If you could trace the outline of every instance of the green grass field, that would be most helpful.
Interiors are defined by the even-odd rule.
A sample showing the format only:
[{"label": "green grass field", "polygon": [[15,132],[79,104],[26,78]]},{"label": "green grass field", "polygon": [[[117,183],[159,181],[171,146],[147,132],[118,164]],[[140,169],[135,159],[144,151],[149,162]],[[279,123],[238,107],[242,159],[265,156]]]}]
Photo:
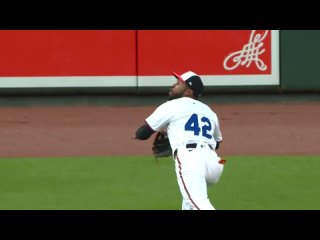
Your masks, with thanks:
[{"label": "green grass field", "polygon": [[[0,158],[0,209],[29,210],[61,210],[67,209],[86,210],[92,209],[103,210],[181,210],[181,199],[174,171],[174,162],[169,158],[164,158],[156,161],[151,157],[82,157],[79,158]],[[320,209],[320,156],[229,156],[219,183],[215,186],[209,187],[209,196],[214,206],[221,210],[289,210]]]}]

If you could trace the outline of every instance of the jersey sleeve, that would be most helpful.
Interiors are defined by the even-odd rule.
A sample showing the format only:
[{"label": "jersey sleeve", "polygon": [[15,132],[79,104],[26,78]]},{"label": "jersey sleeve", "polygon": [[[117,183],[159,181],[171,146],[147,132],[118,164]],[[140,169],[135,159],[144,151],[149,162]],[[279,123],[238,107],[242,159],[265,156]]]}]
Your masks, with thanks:
[{"label": "jersey sleeve", "polygon": [[216,142],[218,142],[222,141],[222,133],[221,133],[219,120],[217,119],[214,130],[214,135],[213,135]]},{"label": "jersey sleeve", "polygon": [[150,115],[150,116],[145,119],[145,121],[153,131],[159,131],[167,126],[169,122],[170,116],[171,115],[170,112],[169,102],[167,102],[162,104]]}]

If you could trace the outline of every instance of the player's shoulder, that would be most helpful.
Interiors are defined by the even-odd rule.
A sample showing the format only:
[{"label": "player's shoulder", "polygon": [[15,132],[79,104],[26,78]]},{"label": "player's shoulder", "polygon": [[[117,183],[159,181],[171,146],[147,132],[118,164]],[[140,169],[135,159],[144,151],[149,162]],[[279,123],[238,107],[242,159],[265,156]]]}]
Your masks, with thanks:
[{"label": "player's shoulder", "polygon": [[208,110],[212,110],[209,105],[205,103],[200,100],[198,100],[194,99],[193,101],[202,107],[208,109]]},{"label": "player's shoulder", "polygon": [[167,102],[169,106],[173,108],[177,107],[179,108],[181,107],[188,106],[190,102],[196,101],[195,100],[189,97],[179,97],[181,98],[173,99]]},{"label": "player's shoulder", "polygon": [[216,115],[215,111],[214,110],[210,105],[200,101],[198,101],[199,107],[201,106],[201,109],[205,110],[207,113],[212,113],[210,114]]},{"label": "player's shoulder", "polygon": [[191,103],[195,104],[199,107],[210,108],[209,106],[202,102],[196,99],[195,99],[188,97],[180,97],[182,98],[173,99],[167,102],[167,104],[172,106],[175,105],[181,105],[186,106]]},{"label": "player's shoulder", "polygon": [[188,97],[180,97],[175,99],[169,100],[162,104],[163,105],[167,106],[169,105],[171,107],[183,105],[181,106],[187,106],[189,102],[190,103],[193,103],[197,105],[199,107],[207,108],[208,110],[211,109],[210,106],[204,103],[199,100]]},{"label": "player's shoulder", "polygon": [[174,100],[178,100],[179,99],[174,99],[172,100],[168,100],[164,102],[158,106],[158,109],[162,109],[164,110],[168,109],[172,109],[174,105],[175,105],[179,104]]},{"label": "player's shoulder", "polygon": [[177,105],[185,103],[187,100],[188,102],[188,98],[186,97],[180,97],[182,98],[178,98],[170,100],[169,100],[166,102],[164,103],[167,105]]}]

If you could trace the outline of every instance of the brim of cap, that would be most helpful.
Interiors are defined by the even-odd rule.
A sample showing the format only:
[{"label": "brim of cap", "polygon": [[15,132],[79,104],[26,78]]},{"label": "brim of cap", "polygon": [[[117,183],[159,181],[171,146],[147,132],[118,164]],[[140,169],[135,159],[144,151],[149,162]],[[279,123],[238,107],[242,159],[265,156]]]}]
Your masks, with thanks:
[{"label": "brim of cap", "polygon": [[173,71],[173,75],[179,80],[184,83],[185,83],[185,80],[178,74],[174,72]]}]

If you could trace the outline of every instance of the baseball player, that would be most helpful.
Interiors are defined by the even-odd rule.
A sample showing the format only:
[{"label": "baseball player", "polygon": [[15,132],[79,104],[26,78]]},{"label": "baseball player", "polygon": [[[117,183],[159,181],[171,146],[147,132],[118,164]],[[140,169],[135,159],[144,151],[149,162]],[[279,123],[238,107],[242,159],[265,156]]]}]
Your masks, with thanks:
[{"label": "baseball player", "polygon": [[207,105],[199,101],[198,98],[204,90],[203,82],[197,74],[191,71],[189,71],[181,75],[173,72],[177,82],[170,88],[169,95],[170,100],[162,104],[149,116],[145,120],[145,124],[137,129],[135,138],[141,140],[146,140],[154,133],[166,129],[172,150],[178,184],[183,199],[182,204],[182,210],[216,210],[208,198],[207,186],[217,183],[223,171],[225,161],[218,156],[216,152],[222,140],[222,135],[220,130],[218,116]]}]

